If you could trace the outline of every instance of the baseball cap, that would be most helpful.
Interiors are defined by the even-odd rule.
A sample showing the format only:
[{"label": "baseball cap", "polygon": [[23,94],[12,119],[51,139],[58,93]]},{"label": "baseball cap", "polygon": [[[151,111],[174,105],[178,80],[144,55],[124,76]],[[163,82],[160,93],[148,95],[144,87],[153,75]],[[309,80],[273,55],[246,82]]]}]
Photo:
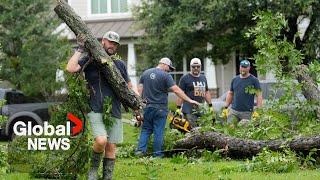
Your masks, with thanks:
[{"label": "baseball cap", "polygon": [[175,67],[172,66],[172,62],[169,58],[165,57],[161,59],[160,59],[159,63],[165,64],[169,66],[170,70],[173,71],[175,70]]},{"label": "baseball cap", "polygon": [[242,67],[246,67],[245,68],[250,66],[250,62],[247,60],[242,60],[240,63],[241,68]]},{"label": "baseball cap", "polygon": [[109,31],[107,32],[103,35],[103,39],[107,39],[107,40],[115,42],[119,44],[120,44],[120,38],[119,34],[113,31]]},{"label": "baseball cap", "polygon": [[197,65],[201,66],[201,60],[198,58],[193,58],[190,63],[190,66],[194,66]]}]

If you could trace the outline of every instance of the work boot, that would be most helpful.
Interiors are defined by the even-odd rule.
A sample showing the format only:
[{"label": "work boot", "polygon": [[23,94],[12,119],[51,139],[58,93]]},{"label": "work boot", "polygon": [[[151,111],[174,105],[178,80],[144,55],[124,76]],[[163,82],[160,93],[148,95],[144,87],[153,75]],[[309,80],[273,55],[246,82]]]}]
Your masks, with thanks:
[{"label": "work boot", "polygon": [[115,159],[108,158],[104,158],[103,161],[103,180],[112,180],[113,172],[115,163]]},{"label": "work boot", "polygon": [[90,169],[88,173],[88,180],[97,180],[98,178],[98,171],[101,159],[101,157],[102,153],[98,153],[93,151],[93,153],[91,159],[91,165]]}]

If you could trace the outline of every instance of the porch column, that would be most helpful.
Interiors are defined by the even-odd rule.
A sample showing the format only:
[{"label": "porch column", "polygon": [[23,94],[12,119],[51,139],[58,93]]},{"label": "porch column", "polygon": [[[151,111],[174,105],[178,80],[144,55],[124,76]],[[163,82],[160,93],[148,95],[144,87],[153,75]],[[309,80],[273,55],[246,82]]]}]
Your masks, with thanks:
[{"label": "porch column", "polygon": [[128,60],[127,64],[129,79],[130,77],[133,86],[137,87],[138,83],[138,79],[136,75],[136,56],[135,52],[134,43],[128,43]]},{"label": "porch column", "polygon": [[[207,79],[208,83],[208,88],[211,89],[216,89],[217,87],[216,75],[216,71],[214,63],[213,64],[212,59],[207,57],[206,59],[205,57],[204,71],[205,69],[205,75]],[[207,50],[211,50],[212,48],[212,46],[209,42],[207,45]]]},{"label": "porch column", "polygon": [[186,56],[184,56],[183,59],[183,74],[187,74],[187,63]]},{"label": "porch column", "polygon": [[[205,75],[207,79],[208,87],[211,93],[212,97],[217,97],[218,94],[217,89],[216,72],[215,66],[211,58],[206,57],[205,59],[204,66]],[[212,44],[208,43],[207,43],[207,49],[208,51],[212,49]]]}]

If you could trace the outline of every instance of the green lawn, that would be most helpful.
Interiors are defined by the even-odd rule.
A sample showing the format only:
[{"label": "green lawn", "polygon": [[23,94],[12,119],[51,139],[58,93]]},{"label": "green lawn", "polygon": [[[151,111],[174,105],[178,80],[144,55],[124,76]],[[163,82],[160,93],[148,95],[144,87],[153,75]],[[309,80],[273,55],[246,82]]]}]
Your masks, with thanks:
[{"label": "green lawn", "polygon": [[173,180],[188,179],[192,180],[193,179],[237,179],[281,179],[309,179],[320,179],[320,172],[317,170],[306,170],[304,171],[300,170],[296,172],[292,173],[286,173],[280,174],[270,173],[248,172],[228,172],[227,169],[231,167],[235,167],[244,162],[236,161],[208,162],[202,163],[184,163],[180,164],[174,163],[168,158],[151,160],[143,159],[137,159],[133,160],[129,159],[118,159],[115,174],[116,179],[168,179]]},{"label": "green lawn", "polygon": [[[157,159],[148,157],[140,158],[132,157],[132,151],[137,143],[138,129],[124,123],[124,133],[125,141],[119,149],[123,149],[119,153],[120,158],[117,159],[114,177],[115,180],[130,179],[138,180],[151,179],[178,180],[182,179],[186,180],[190,179],[211,179],[253,179],[309,179],[320,179],[320,170],[300,170],[290,173],[284,173],[280,174],[272,173],[250,172],[236,172],[231,169],[236,169],[238,166],[244,163],[244,161],[226,160],[223,159],[217,162],[208,162],[195,159],[186,159],[180,157]],[[7,174],[0,176],[0,179],[12,180],[31,179],[27,173],[14,173]]]},{"label": "green lawn", "polygon": [[[201,179],[205,180],[218,179],[242,179],[246,180],[251,179],[299,179],[320,179],[320,170],[299,170],[295,172],[278,174],[276,173],[247,172],[230,172],[230,169],[235,168],[244,163],[244,161],[240,161],[230,160],[232,161],[223,160],[216,162],[204,162],[195,160],[188,163],[183,161],[175,160],[171,158],[156,159],[152,158],[118,158],[117,161],[115,173],[115,179],[162,179],[179,180],[183,179],[186,180]],[[124,135],[126,144],[132,144],[136,145],[138,133],[137,129],[127,125],[124,125]]]}]

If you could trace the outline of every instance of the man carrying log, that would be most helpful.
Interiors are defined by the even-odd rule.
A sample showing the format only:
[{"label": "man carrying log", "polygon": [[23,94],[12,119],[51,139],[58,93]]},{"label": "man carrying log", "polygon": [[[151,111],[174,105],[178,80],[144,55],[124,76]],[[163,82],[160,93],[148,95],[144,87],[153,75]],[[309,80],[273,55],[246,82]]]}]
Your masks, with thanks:
[{"label": "man carrying log", "polygon": [[[88,83],[90,90],[90,106],[92,111],[88,114],[89,120],[95,140],[93,146],[93,153],[91,159],[91,166],[88,175],[88,180],[94,180],[98,179],[98,174],[97,172],[99,168],[102,153],[104,152],[103,165],[103,179],[109,180],[112,179],[115,161],[115,156],[116,144],[123,142],[123,129],[121,119],[121,104],[118,98],[116,98],[115,94],[107,80],[103,75],[100,70],[97,62],[93,60],[91,56],[87,55],[82,58],[80,57],[84,51],[84,44],[87,38],[82,34],[77,36],[79,48],[70,59],[67,65],[67,71],[73,73],[81,71],[85,72],[85,77]],[[116,32],[110,31],[103,36],[101,43],[103,47],[109,56],[111,56],[115,54],[119,45],[120,37]],[[104,100],[108,97],[112,98],[112,117],[115,118],[111,127],[106,127],[103,121],[103,108]],[[122,60],[113,60],[116,67],[120,72],[122,76],[127,83],[130,89],[132,86],[128,75],[126,66]]]}]

